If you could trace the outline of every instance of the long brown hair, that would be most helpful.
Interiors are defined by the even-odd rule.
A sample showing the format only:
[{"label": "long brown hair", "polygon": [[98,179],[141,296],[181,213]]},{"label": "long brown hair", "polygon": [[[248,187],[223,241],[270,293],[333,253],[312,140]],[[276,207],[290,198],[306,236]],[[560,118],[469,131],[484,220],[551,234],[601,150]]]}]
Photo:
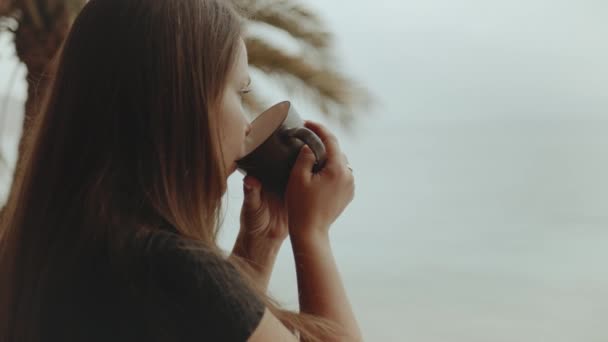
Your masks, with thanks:
[{"label": "long brown hair", "polygon": [[[212,114],[219,106],[227,76],[234,63],[242,28],[242,17],[223,0],[90,0],[78,16],[50,73],[51,85],[45,95],[41,109],[26,140],[21,169],[17,171],[0,226],[0,342],[34,341],[40,338],[32,329],[37,323],[40,297],[54,266],[76,259],[90,243],[120,244],[121,238],[128,229],[149,233],[167,226],[182,236],[221,253],[215,239],[221,222],[221,200],[226,184],[218,135],[219,127]],[[304,340],[319,341],[336,330],[331,323],[323,319],[282,309],[251,280],[245,262],[236,258],[230,260],[247,280],[249,285],[281,321]]]}]

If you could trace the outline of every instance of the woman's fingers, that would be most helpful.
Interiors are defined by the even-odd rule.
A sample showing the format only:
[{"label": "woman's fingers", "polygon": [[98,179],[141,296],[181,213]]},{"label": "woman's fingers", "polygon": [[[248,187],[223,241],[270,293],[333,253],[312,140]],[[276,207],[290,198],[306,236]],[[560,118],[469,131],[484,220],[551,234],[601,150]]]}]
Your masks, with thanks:
[{"label": "woman's fingers", "polygon": [[305,126],[317,134],[325,146],[327,155],[327,163],[326,167],[337,167],[344,162],[344,156],[340,149],[338,141],[335,135],[328,130],[325,126],[319,123],[311,121],[306,121]]},{"label": "woman's fingers", "polygon": [[348,160],[348,158],[345,153],[342,153],[343,158],[342,159],[345,164],[348,165],[350,164]]},{"label": "woman's fingers", "polygon": [[251,176],[246,176],[243,180],[244,204],[247,205],[248,210],[255,210],[261,206],[261,200],[262,202],[261,193],[261,185],[260,181],[255,178]]},{"label": "woman's fingers", "polygon": [[322,141],[326,148],[326,152],[329,157],[333,157],[334,159],[339,156],[341,152],[340,150],[338,141],[335,135],[328,130],[325,126],[319,123],[311,121],[306,121],[305,126],[317,134]]}]

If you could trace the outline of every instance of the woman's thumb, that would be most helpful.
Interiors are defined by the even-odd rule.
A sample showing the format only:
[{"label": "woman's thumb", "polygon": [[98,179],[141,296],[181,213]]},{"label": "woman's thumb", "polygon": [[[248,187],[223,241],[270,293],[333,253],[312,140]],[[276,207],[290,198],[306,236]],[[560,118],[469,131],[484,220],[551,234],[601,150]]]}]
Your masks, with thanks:
[{"label": "woman's thumb", "polygon": [[244,201],[249,207],[254,209],[258,208],[261,204],[261,196],[260,192],[261,186],[260,182],[256,179],[250,176],[246,176],[243,180]]},{"label": "woman's thumb", "polygon": [[311,176],[313,168],[316,162],[316,158],[312,150],[307,145],[303,145],[303,146],[300,150],[299,154],[293,167],[293,172],[300,175],[304,176]]}]

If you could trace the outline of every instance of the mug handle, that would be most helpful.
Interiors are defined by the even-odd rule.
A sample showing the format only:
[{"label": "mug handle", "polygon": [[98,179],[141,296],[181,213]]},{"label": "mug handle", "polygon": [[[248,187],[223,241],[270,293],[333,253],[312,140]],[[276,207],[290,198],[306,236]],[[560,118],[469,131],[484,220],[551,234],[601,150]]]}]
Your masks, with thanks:
[{"label": "mug handle", "polygon": [[319,137],[315,133],[309,129],[305,127],[300,127],[298,128],[293,128],[289,129],[285,132],[288,137],[296,138],[302,141],[310,147],[316,158],[316,164],[314,165],[313,172],[317,172],[323,168],[327,160],[325,147],[323,143]]}]

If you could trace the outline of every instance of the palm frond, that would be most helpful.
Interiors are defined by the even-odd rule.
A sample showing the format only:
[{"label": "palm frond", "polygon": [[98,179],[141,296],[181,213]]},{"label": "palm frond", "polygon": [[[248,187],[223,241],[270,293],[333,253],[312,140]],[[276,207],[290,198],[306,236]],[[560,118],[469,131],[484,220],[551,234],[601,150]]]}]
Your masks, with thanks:
[{"label": "palm frond", "polygon": [[305,21],[311,25],[318,26],[324,26],[319,16],[316,12],[312,11],[306,7],[294,2],[293,0],[275,0],[276,4],[286,8],[294,15],[296,20]]},{"label": "palm frond", "polygon": [[313,12],[292,0],[276,0],[254,1],[234,0],[237,6],[248,20],[257,23],[262,23],[283,31],[293,37],[296,41],[306,43],[318,50],[328,49],[331,45],[332,39],[331,33],[324,29],[324,26],[319,17]]},{"label": "palm frond", "polygon": [[289,55],[280,49],[261,39],[253,37],[246,37],[249,59],[249,64],[266,74],[274,77],[283,82],[289,92],[293,94],[303,92],[313,99],[314,104],[320,108],[321,112],[328,116],[336,116],[344,123],[350,122],[353,118],[355,107],[369,105],[371,99],[364,89],[356,86],[354,82],[327,65],[318,66],[311,63],[302,56]]},{"label": "palm frond", "polygon": [[232,0],[232,3],[247,16],[251,16],[261,9],[268,7],[272,7],[289,12],[293,19],[298,21],[298,22],[310,24],[316,26],[323,26],[320,18],[318,14],[307,7],[302,5],[296,0]]}]

